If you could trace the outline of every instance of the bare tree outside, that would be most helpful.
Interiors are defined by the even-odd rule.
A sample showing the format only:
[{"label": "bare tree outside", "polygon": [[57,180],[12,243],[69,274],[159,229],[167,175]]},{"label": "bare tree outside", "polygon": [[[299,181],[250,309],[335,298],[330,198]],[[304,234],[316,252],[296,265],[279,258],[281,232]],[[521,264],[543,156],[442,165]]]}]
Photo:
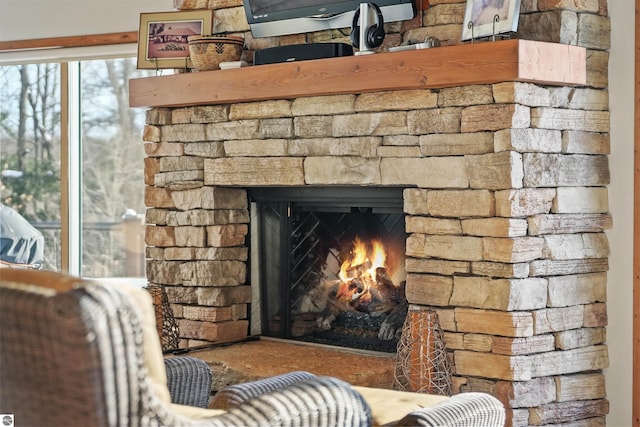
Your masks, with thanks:
[{"label": "bare tree outside", "polygon": [[[83,274],[96,277],[109,276],[108,269],[124,269],[128,254],[120,250],[125,242],[122,227],[123,218],[134,220],[133,215],[144,213],[144,147],[140,141],[145,111],[131,109],[128,105],[128,82],[130,78],[139,75],[132,60],[114,61],[91,61],[82,63],[82,135],[83,177],[82,210],[85,227],[83,234]],[[96,225],[114,224],[110,233],[105,233]],[[89,223],[94,225],[93,229],[88,228]],[[113,239],[114,234],[120,238]]]},{"label": "bare tree outside", "polygon": [[29,220],[52,221],[59,220],[60,193],[59,188],[60,105],[59,88],[59,66],[55,64],[39,64],[8,67],[0,67],[0,79],[2,88],[0,98],[0,158],[2,169],[0,188],[0,200],[5,204],[12,207]]},{"label": "bare tree outside", "polygon": [[[145,111],[130,109],[128,105],[128,82],[130,78],[146,75],[150,72],[135,69],[135,59],[120,59],[87,61],[80,64],[82,175],[82,275],[100,277],[128,275],[126,263],[130,257],[124,237],[123,224],[133,219],[139,220],[144,211],[144,146],[140,143]],[[0,67],[0,201],[14,208],[42,231],[47,242],[45,253],[45,268],[56,270],[60,267],[59,245],[60,239],[60,104],[60,66],[56,64],[30,64]]]},{"label": "bare tree outside", "polygon": [[141,142],[142,112],[128,107],[128,80],[135,71],[135,67],[131,61],[92,61],[83,63],[82,70],[82,84],[83,92],[82,101],[83,191],[83,214],[86,221],[109,220],[119,219],[127,210],[144,212],[143,194],[144,160],[144,148]]}]

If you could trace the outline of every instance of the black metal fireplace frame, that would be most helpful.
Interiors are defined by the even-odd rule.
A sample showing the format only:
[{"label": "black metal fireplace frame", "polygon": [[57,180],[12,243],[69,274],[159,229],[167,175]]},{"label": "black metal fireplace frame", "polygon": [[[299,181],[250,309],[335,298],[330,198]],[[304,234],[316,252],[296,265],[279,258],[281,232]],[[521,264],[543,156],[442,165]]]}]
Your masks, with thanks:
[{"label": "black metal fireplace frame", "polygon": [[[401,227],[404,233],[403,187],[259,187],[248,189],[249,202],[255,204],[259,230],[273,229],[274,221],[278,221],[280,246],[273,251],[278,252],[279,266],[265,261],[265,232],[257,233],[259,249],[261,259],[258,268],[261,298],[274,298],[272,288],[267,282],[267,277],[277,276],[280,283],[292,284],[291,267],[295,261],[292,249],[294,245],[292,238],[294,231],[291,219],[292,211],[306,210],[311,211],[349,214],[355,210],[363,212],[394,215],[392,220],[402,221]],[[287,339],[296,339],[291,335],[292,319],[292,288],[281,287],[280,294],[275,296],[277,303],[270,305],[279,307],[279,326],[277,334],[268,326],[273,324],[273,312],[268,312],[270,306],[269,301],[260,308],[262,334]]]}]

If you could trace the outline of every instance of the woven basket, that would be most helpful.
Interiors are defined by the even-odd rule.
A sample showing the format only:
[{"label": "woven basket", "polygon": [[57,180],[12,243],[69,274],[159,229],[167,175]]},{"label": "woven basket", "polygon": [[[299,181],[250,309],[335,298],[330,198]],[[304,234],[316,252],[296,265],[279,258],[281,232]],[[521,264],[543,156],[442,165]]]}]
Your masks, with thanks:
[{"label": "woven basket", "polygon": [[188,39],[190,57],[195,69],[198,71],[217,70],[221,62],[236,61],[240,60],[244,44],[244,40],[240,37],[226,36],[228,37],[212,36],[190,36]]}]

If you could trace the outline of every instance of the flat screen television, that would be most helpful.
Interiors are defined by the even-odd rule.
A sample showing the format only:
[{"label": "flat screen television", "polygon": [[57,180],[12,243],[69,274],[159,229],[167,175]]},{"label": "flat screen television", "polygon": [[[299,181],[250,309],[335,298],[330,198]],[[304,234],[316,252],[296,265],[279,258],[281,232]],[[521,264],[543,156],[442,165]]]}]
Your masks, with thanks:
[{"label": "flat screen television", "polygon": [[[354,0],[243,0],[247,19],[254,37],[269,37],[351,27],[354,14],[362,1]],[[389,22],[412,19],[416,14],[414,0],[378,0],[373,2],[379,6],[383,14],[384,22]]]}]

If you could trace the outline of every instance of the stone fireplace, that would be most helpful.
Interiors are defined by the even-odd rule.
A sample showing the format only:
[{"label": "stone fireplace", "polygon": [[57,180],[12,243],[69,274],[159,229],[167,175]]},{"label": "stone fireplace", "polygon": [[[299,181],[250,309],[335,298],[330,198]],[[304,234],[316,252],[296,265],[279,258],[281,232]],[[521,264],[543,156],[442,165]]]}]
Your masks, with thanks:
[{"label": "stone fireplace", "polygon": [[[580,6],[539,0],[536,5],[524,0],[518,37],[586,47],[586,79],[582,83],[545,78],[541,74],[562,65],[534,58],[539,74],[521,79],[463,81],[459,84],[427,86],[438,78],[438,61],[430,57],[421,64],[434,67],[424,88],[412,86],[358,90],[360,83],[349,79],[339,93],[316,93],[304,94],[268,96],[268,89],[233,87],[239,98],[254,92],[255,98],[205,101],[197,94],[194,102],[185,101],[179,92],[192,86],[202,88],[207,79],[224,94],[227,74],[212,72],[166,79],[177,85],[169,101],[134,101],[134,106],[150,106],[144,137],[147,156],[145,162],[148,281],[165,287],[178,320],[183,347],[241,339],[264,330],[258,323],[260,256],[257,252],[258,218],[254,207],[261,194],[335,190],[398,189],[404,230],[405,295],[409,305],[437,311],[454,373],[454,391],[486,391],[499,397],[508,408],[509,425],[604,425],[608,410],[602,370],[608,366],[606,292],[609,249],[605,232],[612,224],[607,201],[609,137],[609,119],[606,78],[608,38],[606,2],[582,2]],[[391,41],[432,34],[450,45],[458,44],[451,32],[459,33],[464,2],[435,1],[420,15],[421,23],[389,37]],[[408,63],[388,73],[377,69],[381,81],[412,68],[408,55],[392,53]],[[138,82],[146,92],[160,77]],[[367,57],[356,60],[365,81]],[[220,22],[232,15],[232,7],[219,10]],[[298,90],[294,77],[283,93]],[[246,33],[248,48],[260,44]],[[245,75],[255,77],[262,71],[248,68]],[[285,64],[270,67],[276,77]],[[304,76],[305,66],[299,65],[297,73]]]}]

